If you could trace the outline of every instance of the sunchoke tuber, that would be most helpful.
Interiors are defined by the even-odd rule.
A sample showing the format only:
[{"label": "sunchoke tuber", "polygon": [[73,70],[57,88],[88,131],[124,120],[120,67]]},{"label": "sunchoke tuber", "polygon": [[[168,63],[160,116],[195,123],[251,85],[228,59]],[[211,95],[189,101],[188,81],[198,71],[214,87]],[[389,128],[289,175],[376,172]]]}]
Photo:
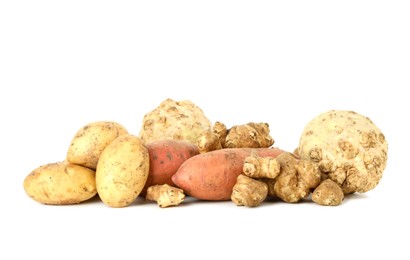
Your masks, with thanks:
[{"label": "sunchoke tuber", "polygon": [[257,206],[265,200],[267,196],[268,192],[268,188],[267,184],[261,181],[256,180],[242,174],[237,177],[237,183],[234,185],[232,194],[231,199],[236,205],[240,206],[244,206],[253,207]]},{"label": "sunchoke tuber", "polygon": [[249,123],[245,125],[240,125],[234,126],[228,130],[225,140],[224,148],[267,148],[274,144],[274,140],[269,134],[269,125],[266,123]]},{"label": "sunchoke tuber", "polygon": [[175,187],[173,187],[167,184],[163,184],[165,185],[158,185],[150,186],[147,190],[146,199],[156,201],[159,207],[163,208],[166,207],[179,205],[185,198],[185,194],[184,194],[183,190]]},{"label": "sunchoke tuber", "polygon": [[243,170],[244,174],[249,177],[256,178],[267,178],[274,179],[279,174],[280,170],[280,165],[277,160],[273,157],[261,157],[254,155],[252,155],[245,158]]},{"label": "sunchoke tuber", "polygon": [[325,179],[327,180],[322,181],[320,185],[315,189],[312,195],[312,200],[316,203],[320,205],[329,206],[336,206],[341,204],[344,198],[344,194],[340,186],[330,179]]}]

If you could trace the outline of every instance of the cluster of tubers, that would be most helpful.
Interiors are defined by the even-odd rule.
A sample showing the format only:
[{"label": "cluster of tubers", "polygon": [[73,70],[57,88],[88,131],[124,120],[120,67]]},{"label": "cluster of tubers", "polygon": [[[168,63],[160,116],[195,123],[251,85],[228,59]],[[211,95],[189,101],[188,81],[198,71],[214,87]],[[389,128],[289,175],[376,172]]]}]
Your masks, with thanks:
[{"label": "cluster of tubers", "polygon": [[62,205],[79,203],[90,199],[98,194],[101,200],[110,207],[125,207],[132,204],[139,195],[149,201],[155,201],[161,208],[180,205],[188,195],[203,200],[232,200],[237,206],[257,207],[269,197],[274,196],[285,202],[294,203],[310,197],[312,201],[320,205],[333,206],[342,204],[345,195],[357,192],[362,193],[374,189],[380,181],[387,162],[388,144],[383,134],[369,118],[352,111],[332,110],[319,115],[306,125],[299,140],[299,147],[292,153],[273,147],[274,142],[267,123],[249,123],[228,128],[222,123],[217,121],[213,126],[200,108],[190,101],[176,101],[168,98],[156,108],[145,115],[139,135],[132,135],[121,125],[112,121],[90,123],[82,127],[75,135],[70,144],[66,157],[63,161],[40,166],[29,174],[24,181],[24,189],[31,198],[38,202],[46,204]]}]

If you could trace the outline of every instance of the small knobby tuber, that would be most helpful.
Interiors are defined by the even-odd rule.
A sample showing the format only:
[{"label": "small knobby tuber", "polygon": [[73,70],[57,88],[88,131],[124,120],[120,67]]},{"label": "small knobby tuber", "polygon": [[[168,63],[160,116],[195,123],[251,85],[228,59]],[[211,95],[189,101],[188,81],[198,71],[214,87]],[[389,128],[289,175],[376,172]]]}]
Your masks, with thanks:
[{"label": "small knobby tuber", "polygon": [[268,195],[270,196],[274,195],[286,202],[297,202],[301,199],[306,197],[310,194],[310,190],[317,187],[321,180],[320,172],[317,165],[307,160],[302,160],[290,153],[286,152],[279,155],[275,158],[271,157],[260,157],[252,155],[245,159],[243,170],[245,175],[254,178],[261,178],[260,180],[268,185]]},{"label": "small knobby tuber", "polygon": [[234,185],[232,194],[230,199],[238,206],[244,206],[253,207],[257,206],[265,200],[268,194],[268,185],[262,181],[256,180],[242,174],[237,177],[237,183]]},{"label": "small knobby tuber", "polygon": [[340,186],[330,179],[325,179],[327,180],[322,181],[320,185],[315,189],[312,195],[312,200],[316,203],[320,205],[329,206],[336,206],[341,204],[344,198],[344,194]]},{"label": "small knobby tuber", "polygon": [[217,121],[214,125],[212,131],[210,130],[206,130],[200,133],[197,140],[197,146],[200,153],[204,153],[216,150],[223,149],[223,146],[227,132],[226,126],[222,123]]},{"label": "small knobby tuber", "polygon": [[308,123],[304,129],[300,139],[298,151],[302,159],[309,160],[317,164],[325,178],[329,178],[340,185],[345,194],[357,192],[366,192],[376,187],[382,177],[383,172],[386,166],[387,158],[388,145],[384,135],[378,127],[367,117],[352,111],[336,110],[332,110],[319,115]]},{"label": "small knobby tuber", "polygon": [[213,130],[213,134],[214,132],[217,136],[218,135],[221,146],[224,147],[225,145],[225,141],[228,131],[228,130],[225,124],[222,123],[218,121],[214,123]]},{"label": "small knobby tuber", "polygon": [[318,186],[321,180],[320,172],[318,168],[315,164],[308,161],[297,159],[293,154],[289,153],[284,153],[275,158],[280,165],[280,174],[276,177],[274,185],[274,191],[275,195],[282,199],[283,201],[291,203],[297,202],[303,198],[307,197],[310,193],[310,189],[315,188]]},{"label": "small knobby tuber", "polygon": [[202,110],[192,102],[187,100],[181,101],[175,101],[171,99],[166,99],[156,108],[144,116],[140,133],[141,139],[146,143],[166,139],[181,140],[185,140],[195,144],[200,133],[211,129],[211,122],[205,116]]},{"label": "small knobby tuber", "polygon": [[173,187],[167,184],[163,184],[165,185],[158,185],[150,186],[147,190],[146,199],[149,200],[156,201],[159,207],[164,208],[164,207],[175,206],[179,205],[185,198],[185,194],[184,194],[183,190],[175,187]]},{"label": "small knobby tuber", "polygon": [[267,148],[274,144],[274,140],[269,134],[269,125],[266,123],[249,123],[245,125],[240,125],[234,126],[229,129],[225,139],[224,148]]},{"label": "small knobby tuber", "polygon": [[245,158],[243,169],[244,174],[249,177],[256,178],[268,178],[272,179],[276,178],[280,171],[280,165],[277,160],[273,157],[260,157],[256,155],[252,155]]},{"label": "small knobby tuber", "polygon": [[274,142],[273,138],[269,134],[269,125],[266,123],[249,123],[245,125],[237,125],[227,130],[226,126],[220,122],[216,122],[214,125],[212,130],[204,130],[198,137],[197,142],[198,150],[202,153],[225,148],[269,148]]}]

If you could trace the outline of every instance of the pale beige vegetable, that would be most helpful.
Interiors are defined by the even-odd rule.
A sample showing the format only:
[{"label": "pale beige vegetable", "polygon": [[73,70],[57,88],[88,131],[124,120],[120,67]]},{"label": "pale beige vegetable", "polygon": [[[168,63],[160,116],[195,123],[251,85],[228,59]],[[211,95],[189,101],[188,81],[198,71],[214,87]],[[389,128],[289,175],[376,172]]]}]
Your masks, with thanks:
[{"label": "pale beige vegetable", "polygon": [[357,192],[366,192],[376,187],[382,177],[383,172],[386,166],[387,158],[388,145],[384,135],[378,127],[367,117],[352,111],[338,110],[332,110],[319,115],[308,123],[304,129],[300,139],[298,152],[303,159],[309,160],[318,164],[325,178],[329,178],[341,186],[345,194]]},{"label": "pale beige vegetable", "polygon": [[238,206],[242,206],[255,207],[261,204],[266,198],[268,194],[268,185],[263,182],[246,176],[246,175],[241,174],[237,177],[237,181],[233,188],[233,191],[231,196],[231,200]]},{"label": "pale beige vegetable", "polygon": [[149,200],[156,201],[159,207],[163,208],[166,207],[172,206],[176,206],[183,202],[184,198],[185,200],[185,195],[182,189],[176,188],[166,184],[162,185],[158,185],[150,186],[147,190],[146,199]]},{"label": "pale beige vegetable", "polygon": [[344,194],[340,186],[331,180],[330,179],[326,179],[315,189],[312,195],[312,200],[316,203],[320,205],[329,206],[336,206],[341,204],[344,198]]},{"label": "pale beige vegetable", "polygon": [[105,147],[111,142],[119,136],[123,135],[128,133],[126,129],[121,125],[119,123],[107,121],[99,121],[90,123],[84,126],[77,132],[72,140],[69,148],[67,154],[67,161],[71,162],[71,163],[84,166],[95,170],[100,156]]},{"label": "pale beige vegetable", "polygon": [[93,170],[64,161],[65,162],[52,163],[41,166],[30,173],[24,180],[24,188],[26,192],[31,198],[40,203],[60,205],[75,204],[85,201],[95,196],[97,192],[95,184],[95,173]]},{"label": "pale beige vegetable", "polygon": [[181,140],[185,140],[190,142],[196,144],[199,134],[206,130],[211,130],[211,123],[200,108],[192,102],[187,100],[181,101],[175,101],[171,99],[166,99],[155,109],[144,116],[139,136],[146,143],[166,139]]},{"label": "pale beige vegetable", "polygon": [[112,207],[124,207],[130,205],[135,200],[142,190],[147,180],[149,171],[149,157],[148,150],[139,137],[127,134],[117,138],[106,147],[101,155],[97,166],[96,177],[96,185],[99,196],[104,203]]}]

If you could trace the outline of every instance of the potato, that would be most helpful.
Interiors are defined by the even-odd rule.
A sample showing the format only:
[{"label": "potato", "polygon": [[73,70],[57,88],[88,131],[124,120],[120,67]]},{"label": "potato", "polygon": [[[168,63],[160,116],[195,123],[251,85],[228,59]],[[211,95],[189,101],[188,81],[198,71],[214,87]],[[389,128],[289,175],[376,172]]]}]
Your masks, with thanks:
[{"label": "potato", "polygon": [[74,204],[87,200],[95,196],[97,192],[95,184],[95,173],[93,170],[64,161],[65,162],[52,163],[41,166],[30,173],[24,180],[24,188],[27,194],[33,199],[38,202],[46,204],[55,204],[59,205]]},{"label": "potato", "polygon": [[99,196],[104,203],[112,207],[125,207],[132,203],[138,196],[142,190],[147,180],[149,172],[149,157],[148,150],[139,137],[127,134],[118,137],[105,148],[101,155],[97,165],[96,176],[96,185]]},{"label": "potato", "polygon": [[99,121],[97,122],[93,122],[82,127],[76,134],[72,140],[69,149],[67,153],[67,161],[71,162],[71,163],[87,167],[95,170],[100,156],[105,147],[116,138],[121,135],[128,134],[127,130],[121,125],[115,122],[105,121]]},{"label": "potato", "polygon": [[230,200],[233,189],[238,177],[243,171],[244,162],[246,157],[252,154],[260,156],[268,156],[275,157],[285,151],[274,148],[227,148],[197,155],[192,157],[184,162],[172,178],[175,185],[184,190],[185,193],[196,198],[206,200]]},{"label": "potato", "polygon": [[150,166],[149,175],[147,181],[143,190],[140,194],[144,195],[149,187],[155,185],[160,185],[167,184],[173,187],[172,177],[177,171],[183,162],[195,155],[199,153],[197,146],[189,142],[180,140],[160,140],[162,141],[157,141],[147,144],[150,160]]}]

